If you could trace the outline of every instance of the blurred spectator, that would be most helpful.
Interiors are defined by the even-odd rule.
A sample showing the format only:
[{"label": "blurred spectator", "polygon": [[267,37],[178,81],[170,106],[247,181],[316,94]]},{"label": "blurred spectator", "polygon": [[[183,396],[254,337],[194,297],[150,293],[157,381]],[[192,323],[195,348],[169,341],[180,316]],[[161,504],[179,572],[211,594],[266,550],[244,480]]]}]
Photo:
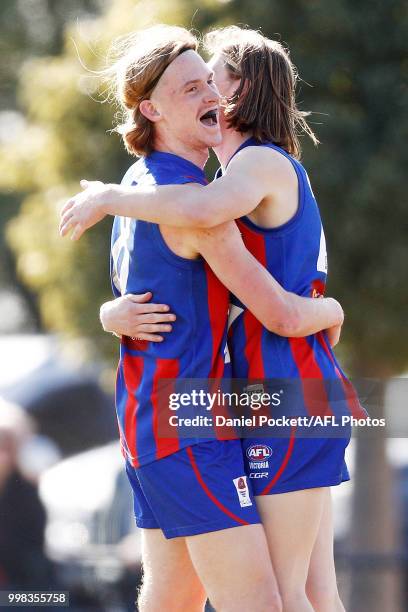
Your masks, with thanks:
[{"label": "blurred spectator", "polygon": [[23,410],[0,399],[0,588],[6,589],[23,588],[36,590],[49,587],[52,582],[51,565],[44,552],[44,534],[46,522],[46,514],[37,492],[37,486],[23,475],[19,467],[19,454],[24,445],[33,436],[33,424]]}]

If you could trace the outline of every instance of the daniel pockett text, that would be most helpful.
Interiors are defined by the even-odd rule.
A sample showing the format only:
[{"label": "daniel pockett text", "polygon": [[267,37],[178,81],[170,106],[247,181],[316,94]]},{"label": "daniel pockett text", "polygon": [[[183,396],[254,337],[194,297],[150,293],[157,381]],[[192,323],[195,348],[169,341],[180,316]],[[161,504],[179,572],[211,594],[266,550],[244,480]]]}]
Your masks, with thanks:
[{"label": "daniel pockett text", "polygon": [[[367,417],[357,418],[350,414],[337,415],[329,414],[300,415],[282,414],[280,409],[285,392],[283,389],[270,393],[264,391],[263,385],[259,384],[246,387],[243,392],[224,392],[220,390],[213,392],[195,389],[189,392],[173,393],[169,395],[168,407],[171,413],[168,417],[168,422],[171,428],[184,432],[182,435],[187,435],[187,430],[191,429],[190,435],[197,435],[197,430],[204,435],[209,435],[218,428],[229,428],[242,437],[252,436],[254,429],[261,429],[269,435],[290,435],[290,431],[295,428],[307,436],[309,430],[311,435],[316,436],[316,430],[332,437],[342,437],[349,428],[360,427],[385,427],[385,418],[378,419]],[[221,408],[233,409],[234,415],[222,413]]]},{"label": "daniel pockett text", "polygon": [[[229,431],[240,438],[290,436],[294,427],[297,431],[296,435],[310,437],[388,437],[408,437],[408,420],[405,401],[408,396],[408,379],[356,379],[346,384],[343,379],[301,379],[292,377],[267,379],[160,379],[152,397],[157,435],[162,438],[218,438]],[[387,388],[387,407],[384,406],[384,388]]]},{"label": "daniel pockett text", "polygon": [[249,417],[242,416],[236,417],[227,417],[223,415],[207,416],[209,415],[197,415],[193,417],[181,417],[172,414],[169,418],[169,424],[173,427],[206,427],[210,428],[217,427],[262,427],[285,428],[291,427],[302,428],[309,428],[324,427],[331,428],[351,426],[352,427],[385,427],[386,423],[386,418],[375,418],[367,417],[363,419],[359,419],[349,416],[345,416],[337,417],[333,415],[319,416],[277,417],[277,418],[254,414]]}]

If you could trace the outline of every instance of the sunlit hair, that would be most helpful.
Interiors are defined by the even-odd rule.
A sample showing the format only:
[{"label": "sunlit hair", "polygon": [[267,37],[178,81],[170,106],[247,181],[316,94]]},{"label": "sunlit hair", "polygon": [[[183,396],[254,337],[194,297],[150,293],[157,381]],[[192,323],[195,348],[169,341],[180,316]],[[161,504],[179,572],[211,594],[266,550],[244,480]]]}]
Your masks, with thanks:
[{"label": "sunlit hair", "polygon": [[257,31],[230,26],[207,33],[203,43],[210,54],[219,54],[224,58],[226,66],[231,78],[239,80],[239,85],[233,96],[226,101],[225,116],[229,126],[242,133],[251,131],[256,139],[262,142],[270,141],[284,149],[298,159],[302,155],[298,135],[303,132],[311,138],[314,144],[318,144],[318,140],[305,119],[309,113],[301,111],[296,106],[295,91],[298,78],[296,69],[290,60],[289,53],[281,43],[267,38]]},{"label": "sunlit hair", "polygon": [[157,25],[122,38],[114,42],[109,55],[117,58],[104,73],[105,78],[113,83],[113,93],[122,110],[123,120],[115,129],[123,136],[124,143],[129,153],[136,155],[147,155],[152,151],[154,138],[153,125],[140,111],[140,103],[144,100],[149,99],[160,78],[168,66],[183,52],[189,50],[197,51],[198,43],[196,37],[184,28],[175,26]]}]

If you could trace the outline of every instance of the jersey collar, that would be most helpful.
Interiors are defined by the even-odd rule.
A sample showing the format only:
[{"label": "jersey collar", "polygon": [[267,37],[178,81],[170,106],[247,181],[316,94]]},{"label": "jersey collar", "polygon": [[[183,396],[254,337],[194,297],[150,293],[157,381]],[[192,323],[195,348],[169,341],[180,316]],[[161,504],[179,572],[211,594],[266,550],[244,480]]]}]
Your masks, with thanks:
[{"label": "jersey collar", "polygon": [[175,174],[183,176],[187,179],[191,179],[192,182],[201,182],[199,183],[207,182],[205,174],[203,169],[186,159],[172,153],[159,151],[154,151],[145,158],[154,164],[166,165],[167,167],[171,167],[171,171]]}]

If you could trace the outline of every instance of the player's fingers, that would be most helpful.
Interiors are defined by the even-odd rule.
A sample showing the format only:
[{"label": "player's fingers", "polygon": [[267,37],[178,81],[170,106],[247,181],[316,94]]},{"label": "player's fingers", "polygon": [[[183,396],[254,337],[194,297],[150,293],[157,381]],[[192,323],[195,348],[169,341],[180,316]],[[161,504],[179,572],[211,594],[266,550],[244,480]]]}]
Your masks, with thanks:
[{"label": "player's fingers", "polygon": [[71,218],[72,220],[73,214],[73,212],[71,211],[67,211],[62,217],[59,225],[60,229],[66,225]]},{"label": "player's fingers", "polygon": [[127,294],[126,297],[131,301],[135,303],[143,303],[143,313],[150,313],[169,312],[169,306],[165,304],[145,303],[150,300],[152,296],[152,292],[147,292],[144,294]]},{"label": "player's fingers", "polygon": [[74,199],[72,198],[70,199],[69,199],[63,207],[61,211],[61,216],[63,215],[69,210],[73,207],[74,203]]},{"label": "player's fingers", "polygon": [[338,344],[340,337],[341,336],[337,333],[332,333],[329,337],[329,342],[332,348],[333,348]]},{"label": "player's fingers", "polygon": [[140,324],[157,324],[175,321],[177,317],[173,313],[165,314],[161,314],[154,312],[149,314],[144,313],[137,316],[138,322]]},{"label": "player's fingers", "polygon": [[84,179],[83,178],[80,182],[81,187],[84,189],[89,188],[87,187],[93,188],[91,187],[102,186],[103,184],[103,182],[99,181],[91,181]]},{"label": "player's fingers", "polygon": [[126,298],[133,302],[138,303],[143,303],[151,299],[152,295],[152,293],[150,292],[146,292],[142,294],[128,294],[127,293]]},{"label": "player's fingers", "polygon": [[75,225],[73,219],[69,219],[69,220],[64,223],[65,224],[60,225],[60,234],[62,237],[66,235],[70,230]]},{"label": "player's fingers", "polygon": [[172,331],[172,326],[167,324],[142,324],[138,326],[138,329],[143,332],[151,333],[162,332],[168,332]]},{"label": "player's fingers", "polygon": [[72,241],[76,241],[80,239],[85,230],[85,228],[79,224],[77,224],[74,228],[74,229],[71,235],[71,239]]},{"label": "player's fingers", "polygon": [[138,340],[144,340],[154,342],[161,342],[165,339],[162,336],[154,334],[144,333],[138,333],[137,335],[133,337],[133,339]]},{"label": "player's fingers", "polygon": [[[141,317],[144,314],[149,314],[149,316],[154,313],[168,313],[169,311],[169,306],[164,304],[144,303],[143,306],[140,306],[139,309],[141,313]],[[156,322],[153,320],[149,321],[147,322]],[[176,315],[171,315],[174,316]],[[169,319],[172,320],[174,319]]]}]

